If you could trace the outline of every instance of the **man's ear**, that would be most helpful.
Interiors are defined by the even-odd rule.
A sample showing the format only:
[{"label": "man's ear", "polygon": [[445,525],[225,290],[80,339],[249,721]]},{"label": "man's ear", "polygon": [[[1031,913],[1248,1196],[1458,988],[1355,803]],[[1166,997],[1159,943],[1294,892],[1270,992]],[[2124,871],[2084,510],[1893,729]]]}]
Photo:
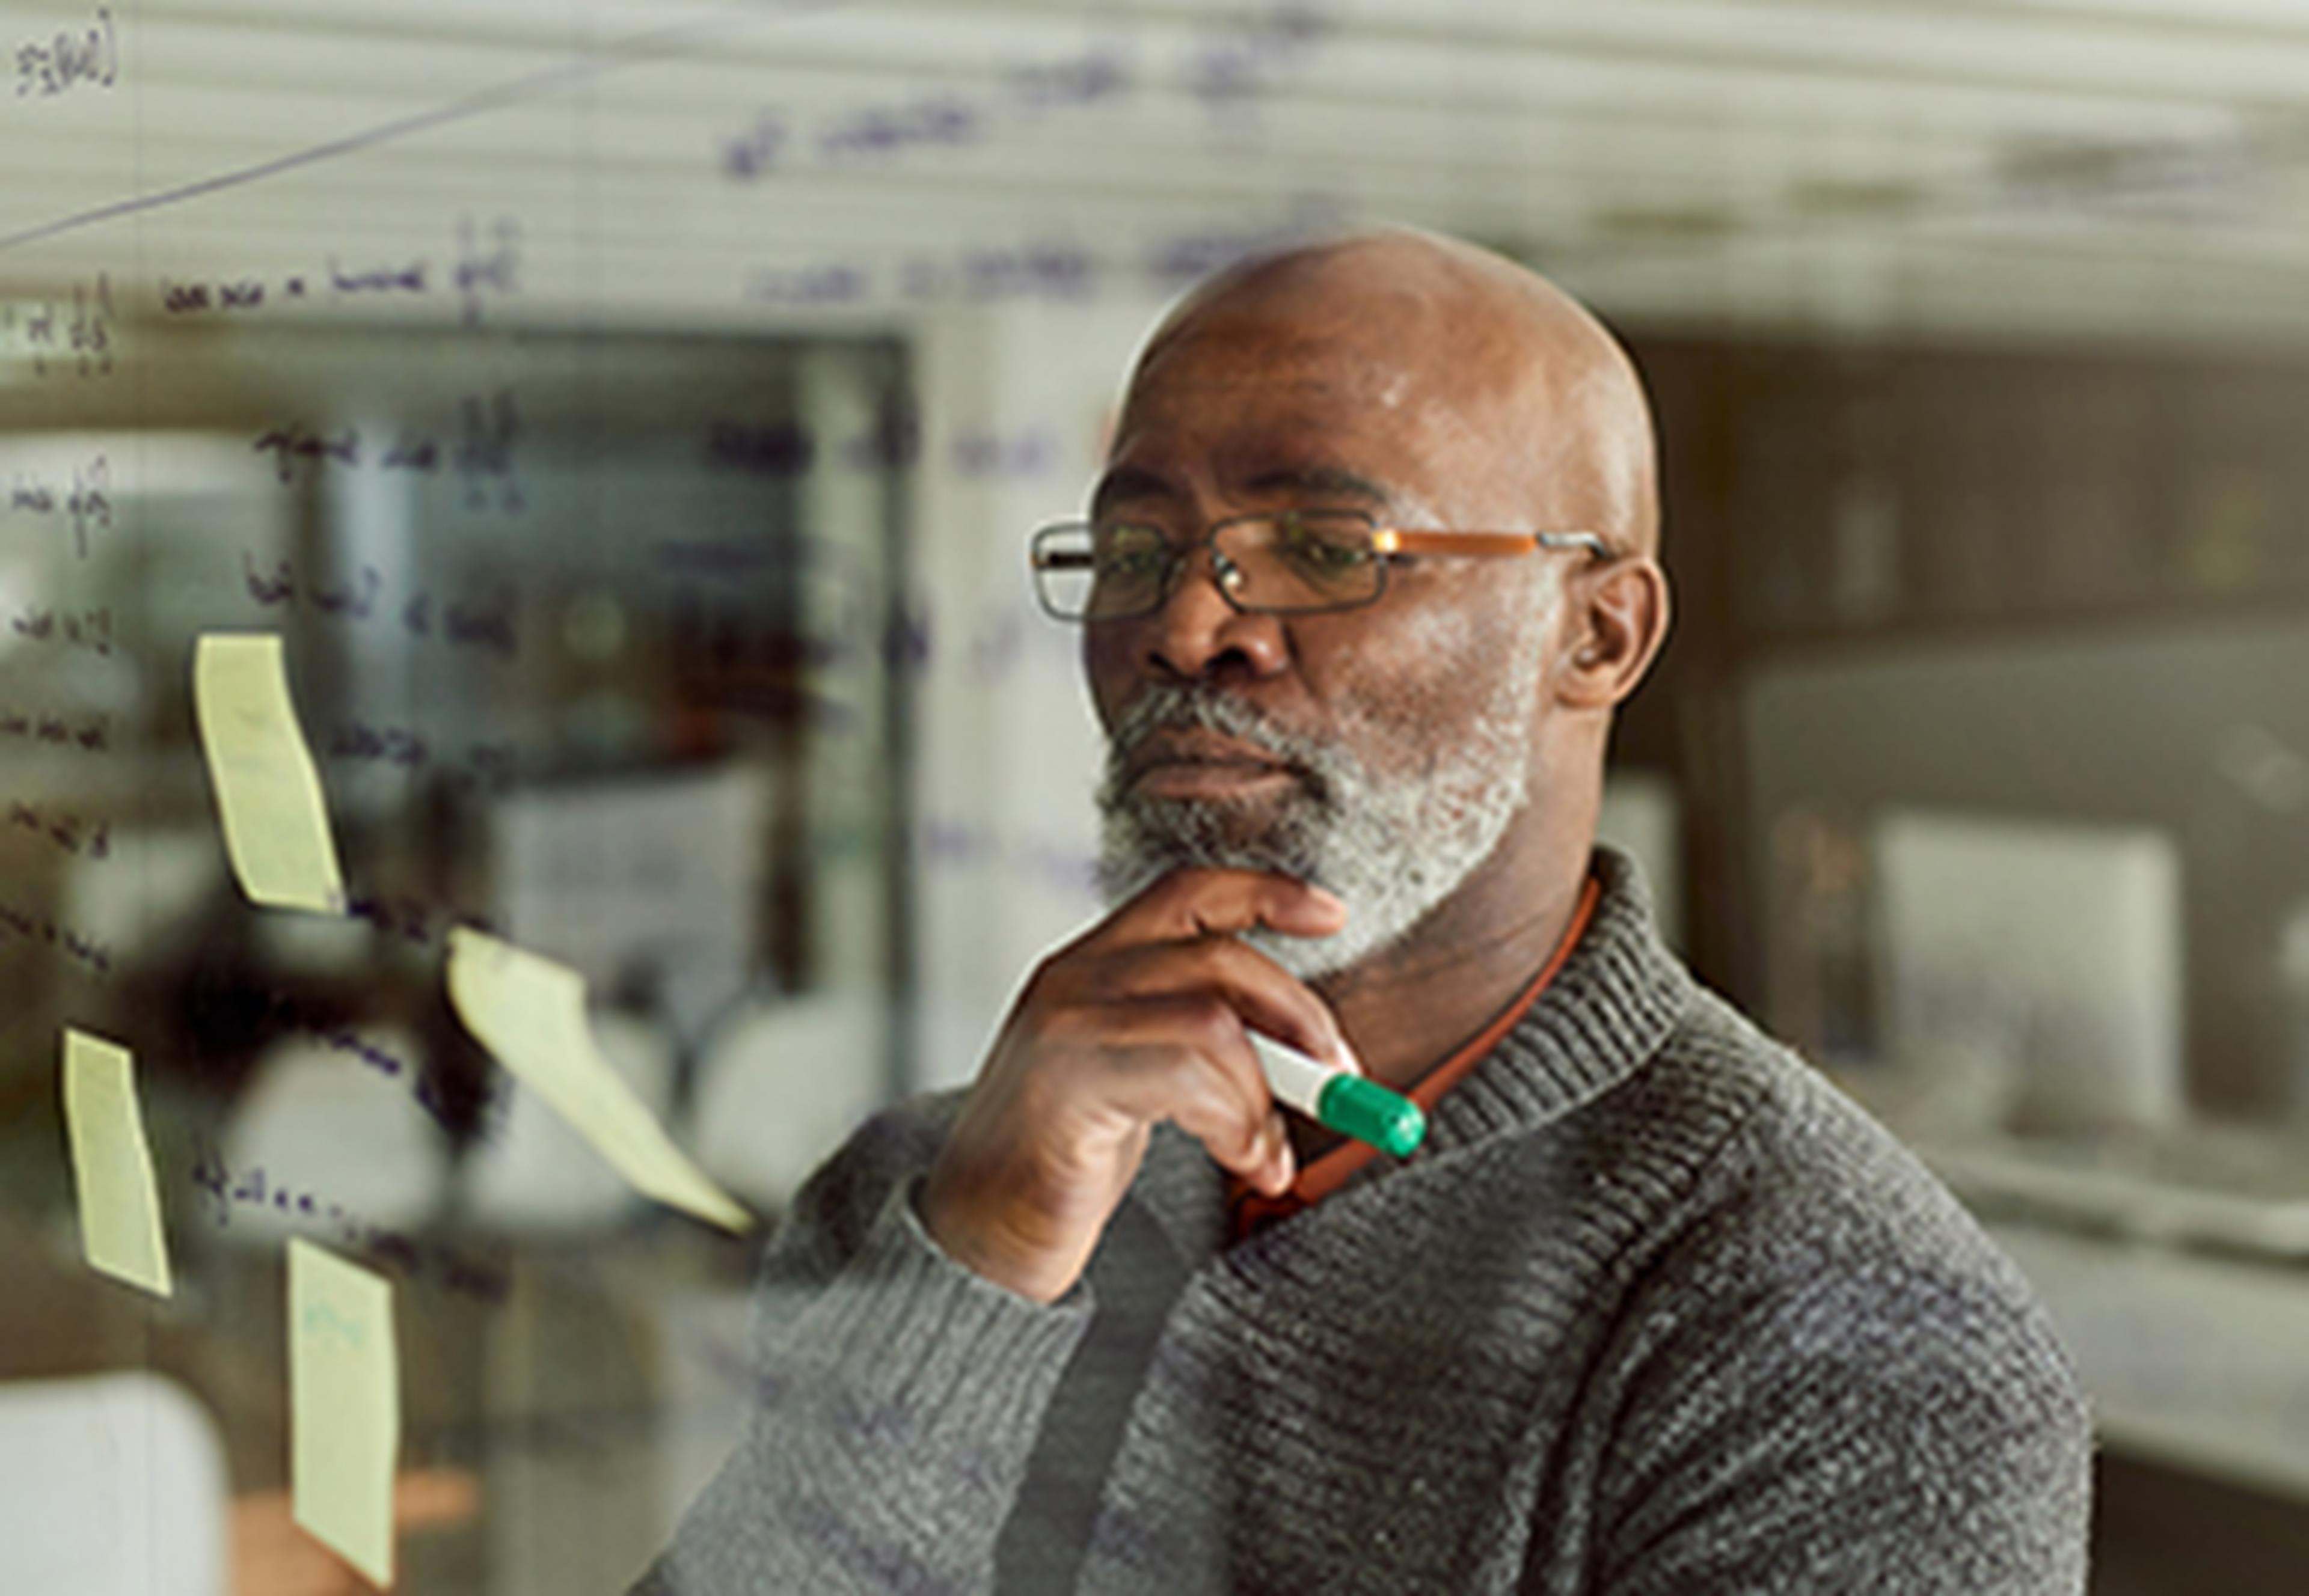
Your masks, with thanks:
[{"label": "man's ear", "polygon": [[1566,707],[1607,710],[1627,698],[1641,682],[1665,640],[1671,616],[1670,591],[1665,570],[1649,556],[1625,556],[1575,575],[1567,592],[1566,646],[1559,664],[1554,696]]}]

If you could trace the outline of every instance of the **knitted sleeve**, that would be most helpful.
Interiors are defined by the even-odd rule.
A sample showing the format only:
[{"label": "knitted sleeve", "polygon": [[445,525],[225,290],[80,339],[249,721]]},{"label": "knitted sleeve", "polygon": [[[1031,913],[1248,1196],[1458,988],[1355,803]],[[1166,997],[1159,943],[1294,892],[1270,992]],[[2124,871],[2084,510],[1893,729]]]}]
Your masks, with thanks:
[{"label": "knitted sleeve", "polygon": [[805,1187],[767,1251],[755,1304],[756,1390],[747,1438],[689,1511],[667,1551],[635,1589],[634,1596],[756,1596],[760,1592],[958,1593],[989,1588],[994,1545],[1056,1382],[1093,1311],[1086,1282],[1050,1306],[1033,1303],[951,1262],[921,1226],[913,1197],[938,1138],[921,1114],[904,1105],[871,1120]]},{"label": "knitted sleeve", "polygon": [[2092,1436],[2088,1406],[2047,1317],[2011,1266],[1980,1237],[1975,1256],[1961,1229],[1944,1228],[1928,1247],[1906,1246],[1882,1215],[1810,1216],[1785,1203],[1764,1205],[1771,1221],[1721,1224],[1674,1271],[1674,1298],[1656,1297],[1638,1330],[1618,1387],[1621,1418],[1597,1483],[1595,1588],[1615,1596],[1704,1592],[2083,1592],[2086,1580]]}]

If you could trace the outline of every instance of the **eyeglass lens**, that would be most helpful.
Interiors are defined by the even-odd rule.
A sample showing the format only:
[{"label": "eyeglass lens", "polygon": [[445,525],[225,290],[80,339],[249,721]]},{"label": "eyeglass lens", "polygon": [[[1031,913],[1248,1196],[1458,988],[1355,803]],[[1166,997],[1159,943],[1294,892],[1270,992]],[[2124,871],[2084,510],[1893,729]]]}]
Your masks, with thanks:
[{"label": "eyeglass lens", "polygon": [[[1213,543],[1220,580],[1239,608],[1263,611],[1308,611],[1354,606],[1376,598],[1382,576],[1371,523],[1356,513],[1318,511],[1244,518],[1218,527]],[[1142,523],[1115,522],[1048,530],[1037,542],[1036,573],[1045,603],[1058,614],[1091,619],[1119,618],[1151,612],[1166,600],[1177,568],[1193,551],[1171,540],[1159,527]]]}]

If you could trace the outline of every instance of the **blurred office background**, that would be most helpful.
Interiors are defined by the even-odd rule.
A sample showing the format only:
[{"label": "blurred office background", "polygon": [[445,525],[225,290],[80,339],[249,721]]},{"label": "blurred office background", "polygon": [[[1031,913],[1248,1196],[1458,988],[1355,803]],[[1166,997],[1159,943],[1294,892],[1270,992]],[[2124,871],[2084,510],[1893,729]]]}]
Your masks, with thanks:
[{"label": "blurred office background", "polygon": [[[1097,742],[1068,633],[1033,608],[1023,548],[1036,522],[1079,510],[1127,362],[1169,298],[1213,266],[1313,229],[1398,221],[1462,234],[1544,268],[1610,318],[1646,371],[1661,419],[1677,634],[1621,727],[1606,832],[1643,858],[1686,955],[1917,1146],[2039,1284],[2102,1417],[2097,1592],[2297,1592],[2309,1583],[2309,6],[2294,0],[1033,0],[905,8],[869,3],[107,5],[38,2],[0,18],[0,1584],[12,1592],[281,1593],[359,1587],[287,1525],[281,1238],[311,1234],[394,1278],[405,1370],[403,1589],[497,1595],[622,1590],[730,1445],[745,1408],[746,1242],[645,1205],[461,1034],[440,993],[447,928],[479,923],[582,971],[604,1048],[713,1175],[772,1220],[813,1163],[893,1093],[964,1082],[1025,971],[1091,916]],[[195,635],[280,631],[356,900],[344,921],[250,910],[228,875],[188,707]],[[56,1085],[63,1024],[117,1037],[137,1055],[178,1275],[156,1303],[80,1265]]]}]

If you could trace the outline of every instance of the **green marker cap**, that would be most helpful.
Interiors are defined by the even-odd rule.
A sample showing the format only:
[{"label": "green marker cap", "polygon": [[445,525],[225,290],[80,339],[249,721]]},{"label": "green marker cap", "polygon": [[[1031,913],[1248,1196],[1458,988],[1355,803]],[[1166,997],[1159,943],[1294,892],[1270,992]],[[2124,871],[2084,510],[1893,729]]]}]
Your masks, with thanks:
[{"label": "green marker cap", "polygon": [[1397,1157],[1406,1156],[1422,1143],[1426,1131],[1425,1115],[1415,1102],[1365,1078],[1341,1074],[1326,1083],[1318,1100],[1318,1119],[1329,1129],[1370,1143]]}]

